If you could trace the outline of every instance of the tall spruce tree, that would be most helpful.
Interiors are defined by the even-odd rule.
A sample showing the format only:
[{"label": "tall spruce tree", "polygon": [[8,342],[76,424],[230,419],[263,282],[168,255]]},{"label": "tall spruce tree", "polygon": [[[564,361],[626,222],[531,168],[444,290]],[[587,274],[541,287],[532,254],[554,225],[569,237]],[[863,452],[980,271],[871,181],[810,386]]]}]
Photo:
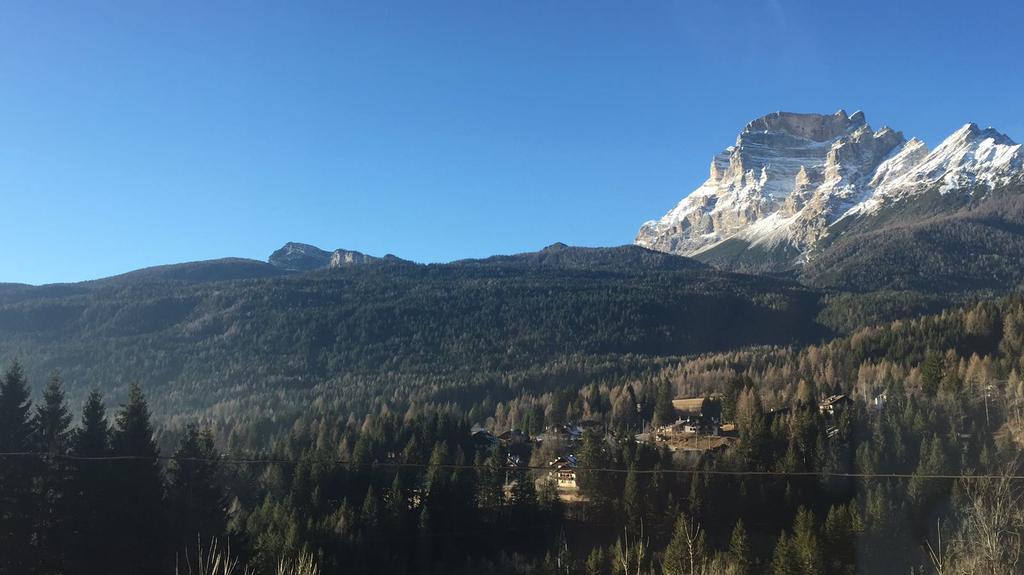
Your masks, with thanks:
[{"label": "tall spruce tree", "polygon": [[676,420],[676,415],[672,401],[673,397],[671,383],[666,380],[658,384],[657,392],[653,417],[653,426],[661,426],[671,424]]},{"label": "tall spruce tree", "polygon": [[114,455],[124,458],[111,467],[117,489],[118,504],[111,511],[116,520],[115,525],[116,556],[120,573],[143,573],[158,572],[165,558],[166,533],[163,512],[163,479],[158,459],[159,453],[154,439],[148,404],[140,387],[134,383],[130,388],[127,400],[118,413],[112,442]]},{"label": "tall spruce tree", "polygon": [[753,557],[747,533],[742,518],[736,522],[732,533],[728,550],[728,558],[733,570],[736,575],[750,575],[753,571]]},{"label": "tall spruce tree", "polygon": [[627,473],[624,485],[622,497],[622,506],[627,528],[634,532],[640,533],[644,512],[643,498],[641,494],[637,470],[635,465],[631,465]]},{"label": "tall spruce tree", "polygon": [[70,426],[72,418],[66,400],[59,374],[54,371],[44,392],[42,404],[38,405],[34,416],[35,446],[50,456],[37,481],[40,507],[37,538],[41,568],[44,572],[59,573],[65,572],[66,551],[71,541],[72,491],[72,469],[64,457],[67,453],[71,433]]},{"label": "tall spruce tree", "polygon": [[208,427],[200,430],[194,425],[188,425],[168,468],[168,511],[171,516],[171,525],[176,537],[178,549],[194,544],[197,540],[206,542],[225,533],[227,524],[227,511],[228,503],[223,484],[222,472],[212,430]]},{"label": "tall spruce tree", "polygon": [[791,542],[800,561],[802,575],[819,575],[824,573],[822,548],[817,533],[817,529],[813,513],[801,506],[798,510],[794,523],[794,535]]},{"label": "tall spruce tree", "polygon": [[791,539],[783,532],[780,536],[775,547],[771,564],[771,575],[803,575],[800,557]]},{"label": "tall spruce tree", "polygon": [[36,494],[33,488],[33,478],[38,471],[39,461],[33,455],[31,409],[28,385],[20,363],[12,362],[0,382],[0,454],[0,488],[0,573],[31,573],[35,571],[35,553],[33,547],[38,505]]},{"label": "tall spruce tree", "polygon": [[89,395],[82,410],[81,425],[71,438],[71,447],[73,479],[71,502],[72,513],[70,530],[72,541],[68,548],[69,562],[85,573],[104,573],[109,567],[109,558],[113,553],[113,543],[111,536],[114,529],[111,508],[119,502],[114,499],[115,490],[111,472],[113,462],[102,459],[111,455],[110,442],[110,430],[101,393],[94,389]]},{"label": "tall spruce tree", "polygon": [[706,571],[709,553],[704,532],[699,523],[682,512],[678,518],[670,541],[664,552],[662,571],[664,575],[697,575]]},{"label": "tall spruce tree", "polygon": [[60,376],[58,372],[53,372],[43,395],[43,400],[36,410],[34,418],[34,425],[37,439],[36,443],[39,449],[52,455],[62,455],[68,450],[71,433],[70,428],[72,417],[67,403]]}]

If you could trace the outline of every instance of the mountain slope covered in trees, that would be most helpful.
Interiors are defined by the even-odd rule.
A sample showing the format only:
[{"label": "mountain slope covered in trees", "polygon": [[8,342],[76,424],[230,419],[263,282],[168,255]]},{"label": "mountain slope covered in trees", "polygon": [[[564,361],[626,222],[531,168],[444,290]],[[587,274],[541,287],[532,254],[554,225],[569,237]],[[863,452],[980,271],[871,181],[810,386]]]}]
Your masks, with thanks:
[{"label": "mountain slope covered in trees", "polygon": [[1024,282],[1024,183],[1017,183],[988,192],[981,190],[975,195],[943,195],[936,191],[916,197],[881,213],[851,219],[844,234],[828,244],[802,271],[803,278],[814,286],[854,291],[903,290],[937,293],[997,293],[1015,289]]},{"label": "mountain slope covered in trees", "polygon": [[[22,358],[35,381],[53,369],[61,369],[73,395],[98,385],[115,394],[135,380],[162,391],[157,410],[214,404],[255,394],[273,395],[325,384],[360,389],[345,378],[370,378],[386,390],[383,380],[421,381],[443,378],[446,386],[461,386],[543,368],[566,358],[654,357],[675,356],[756,344],[779,344],[817,341],[828,332],[816,322],[820,295],[794,282],[720,272],[692,260],[631,246],[607,249],[555,246],[538,253],[435,265],[385,262],[278,277],[209,281],[209,274],[149,273],[123,276],[117,280],[22,289],[0,294],[0,356]],[[434,385],[409,394],[439,393]]]},{"label": "mountain slope covered in trees", "polygon": [[[238,438],[259,433],[239,408],[201,428],[191,424],[177,430],[173,447],[160,450],[144,391],[133,385],[115,417],[107,417],[103,395],[91,393],[74,428],[60,378],[53,377],[40,400],[32,400],[22,367],[12,363],[0,379],[0,453],[37,453],[46,457],[6,457],[1,469],[0,572],[43,573],[72,570],[100,573],[179,573],[196,566],[197,548],[218,537],[220,557],[230,554],[268,575],[282,559],[313,565],[323,573],[467,573],[611,575],[624,572],[667,575],[886,573],[1017,573],[1024,532],[1022,465],[1024,390],[1024,299],[1015,295],[913,320],[870,327],[820,345],[757,348],[701,355],[646,373],[564,390],[523,390],[506,402],[478,401],[469,411],[448,401],[403,404],[391,398],[345,420],[327,403],[315,403],[253,448]],[[688,458],[633,436],[647,420],[661,425],[673,418],[672,396],[720,394],[725,419],[739,428],[733,446]],[[495,431],[519,424],[532,431],[583,418],[594,424],[576,445],[552,441],[497,445],[474,434],[471,421]],[[578,498],[566,503],[546,471],[550,458],[569,450],[578,455]],[[819,396],[843,393],[854,401],[834,413],[819,409]],[[171,459],[165,468],[157,463],[161,452]]]}]

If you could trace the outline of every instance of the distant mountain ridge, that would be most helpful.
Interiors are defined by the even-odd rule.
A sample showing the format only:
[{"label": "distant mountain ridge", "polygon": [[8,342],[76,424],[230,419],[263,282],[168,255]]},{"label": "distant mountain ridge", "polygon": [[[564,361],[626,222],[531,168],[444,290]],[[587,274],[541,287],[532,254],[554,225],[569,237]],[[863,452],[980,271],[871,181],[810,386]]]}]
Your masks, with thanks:
[{"label": "distant mountain ridge", "polygon": [[313,245],[294,242],[289,242],[269,256],[268,263],[282,270],[300,272],[380,262],[403,262],[407,261],[390,254],[380,257],[371,256],[354,250],[337,249],[332,252],[325,251]]},{"label": "distant mountain ridge", "polygon": [[[734,144],[713,158],[708,180],[659,220],[643,224],[635,240],[636,245],[700,259],[726,269],[761,273],[798,272],[845,235],[876,230],[886,225],[907,223],[919,210],[907,206],[923,200],[933,207],[944,204],[948,214],[974,203],[993,190],[1017,183],[1024,168],[1024,153],[1020,144],[991,128],[983,129],[972,123],[966,124],[931,151],[918,139],[905,140],[903,134],[886,127],[876,131],[869,126],[862,111],[849,116],[842,110],[830,115],[777,112],[749,122]],[[928,192],[951,198],[935,203]]]},{"label": "distant mountain ridge", "polygon": [[[158,399],[154,409],[167,413],[261,396],[271,406],[280,392],[307,393],[311,385],[345,386],[398,377],[409,383],[402,392],[426,398],[445,392],[434,385],[441,381],[498,380],[512,373],[538,372],[555,362],[584,361],[612,365],[611,357],[633,362],[755,345],[781,345],[820,341],[830,331],[817,320],[822,304],[821,292],[789,280],[723,272],[690,259],[634,246],[611,248],[580,248],[557,244],[537,252],[441,264],[381,263],[293,272],[253,260],[202,262],[142,270],[105,281],[0,289],[0,364],[17,356],[29,367],[32,382],[44,382],[49,372],[58,368],[76,400],[98,383],[119,398],[129,381],[145,381]],[[208,271],[239,263],[272,276],[212,282]]]},{"label": "distant mountain ridge", "polygon": [[457,260],[449,265],[488,267],[521,267],[537,269],[549,268],[558,269],[576,269],[592,271],[611,271],[626,272],[630,271],[679,270],[691,270],[708,269],[707,265],[690,258],[664,253],[633,245],[603,248],[570,246],[559,242],[546,247],[540,251],[509,255],[498,255],[480,259]]}]

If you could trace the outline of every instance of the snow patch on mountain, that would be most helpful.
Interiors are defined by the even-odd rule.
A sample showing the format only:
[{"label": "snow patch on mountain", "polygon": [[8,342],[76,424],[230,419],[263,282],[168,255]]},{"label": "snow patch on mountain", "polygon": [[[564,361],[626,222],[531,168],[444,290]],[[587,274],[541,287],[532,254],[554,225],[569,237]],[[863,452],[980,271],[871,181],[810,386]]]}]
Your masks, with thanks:
[{"label": "snow patch on mountain", "polygon": [[751,121],[737,137],[736,143],[713,157],[708,180],[660,219],[643,223],[634,243],[648,248],[684,255],[694,255],[708,251],[733,237],[753,246],[771,249],[787,244],[805,255],[843,217],[872,213],[888,203],[937,187],[942,193],[998,185],[1022,170],[1024,154],[1020,145],[991,128],[983,130],[968,123],[932,151],[919,139],[906,140],[901,133],[886,127],[874,132],[861,111],[849,116],[842,110],[830,115],[777,112]]}]

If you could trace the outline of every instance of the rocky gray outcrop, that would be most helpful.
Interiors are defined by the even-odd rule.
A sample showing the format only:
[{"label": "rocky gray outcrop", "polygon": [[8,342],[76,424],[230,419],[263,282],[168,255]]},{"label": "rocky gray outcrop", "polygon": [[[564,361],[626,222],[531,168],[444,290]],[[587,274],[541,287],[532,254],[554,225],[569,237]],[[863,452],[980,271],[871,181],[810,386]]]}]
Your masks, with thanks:
[{"label": "rocky gray outcrop", "polygon": [[862,112],[849,115],[842,110],[830,115],[775,112],[748,123],[733,144],[711,159],[709,178],[661,219],[644,223],[636,237],[635,244],[662,251],[695,257],[710,250],[726,249],[732,258],[737,250],[756,249],[785,255],[788,260],[773,265],[782,269],[799,265],[813,255],[813,249],[843,218],[871,213],[890,203],[939,185],[944,191],[997,184],[1022,170],[1021,146],[992,129],[982,130],[973,124],[964,126],[931,152],[919,139],[906,140],[902,133],[886,127],[873,131]]}]

